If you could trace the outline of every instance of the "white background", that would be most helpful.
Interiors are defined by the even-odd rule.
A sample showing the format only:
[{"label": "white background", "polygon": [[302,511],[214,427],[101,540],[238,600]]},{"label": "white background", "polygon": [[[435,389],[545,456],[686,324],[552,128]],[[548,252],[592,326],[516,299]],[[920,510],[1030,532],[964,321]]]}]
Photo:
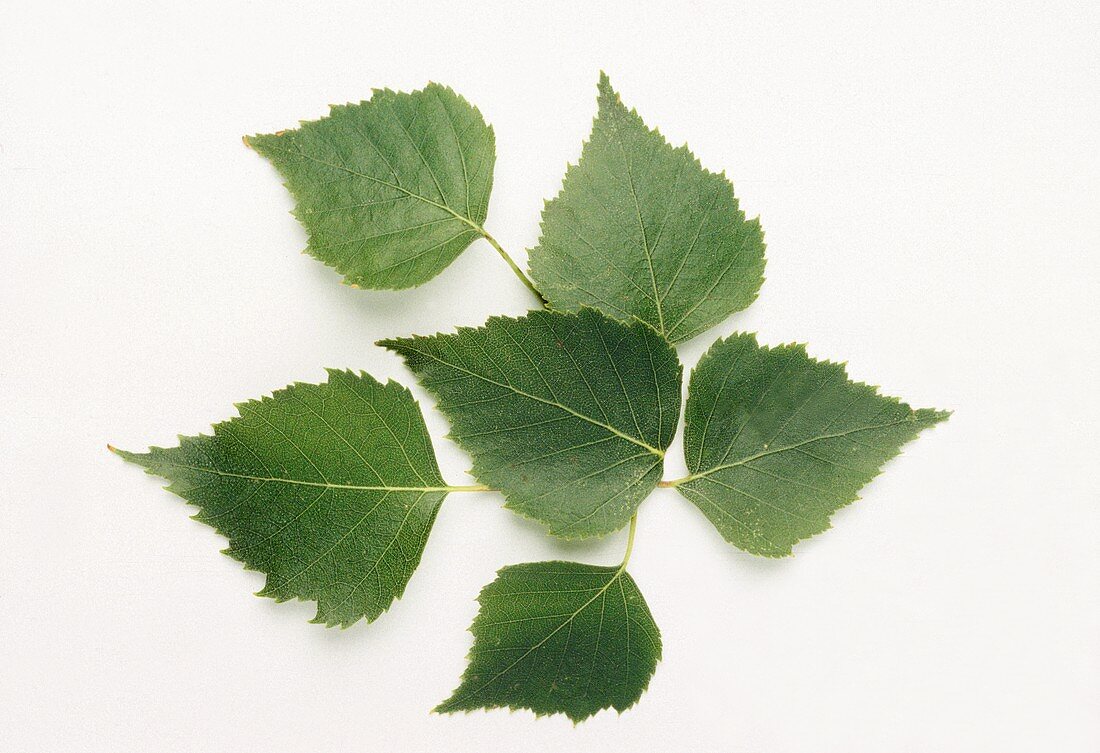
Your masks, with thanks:
[{"label": "white background", "polygon": [[[0,33],[0,751],[670,751],[858,752],[1100,751],[1100,495],[1097,490],[1100,15],[1095,3],[894,6],[587,3],[26,2],[7,1]],[[105,443],[142,450],[234,415],[231,404],[299,380],[323,380],[322,366],[352,367],[406,382],[422,400],[447,479],[468,484],[469,458],[442,437],[448,427],[396,357],[371,345],[377,338],[477,325],[492,313],[522,314],[533,301],[483,241],[429,284],[400,294],[355,291],[301,251],[306,241],[275,170],[241,144],[241,135],[287,128],[382,86],[408,90],[437,79],[477,104],[497,131],[498,163],[487,228],[521,259],[536,239],[539,213],[589,130],[601,67],[629,103],[677,144],[687,140],[707,167],[727,170],[750,215],[760,214],[768,239],[767,281],[756,305],[679,349],[689,366],[719,334],[752,329],[766,342],[807,341],[814,355],[850,361],[850,372],[918,405],[954,409],[953,418],[909,447],[827,531],[779,562],[754,558],[726,545],[701,514],[672,490],[658,490],[642,509],[632,570],[664,635],[664,659],[640,704],[621,716],[606,712],[574,729],[567,719],[499,711],[444,717],[427,711],[453,689],[464,666],[477,592],[503,564],[560,557],[610,564],[621,556],[623,533],[593,544],[563,546],[501,508],[495,495],[457,495],[446,503],[406,597],[378,622],[339,632],[308,624],[311,606],[253,598],[263,579],[218,553],[225,543],[155,480],[107,453]],[[683,470],[677,442],[665,476]]]}]

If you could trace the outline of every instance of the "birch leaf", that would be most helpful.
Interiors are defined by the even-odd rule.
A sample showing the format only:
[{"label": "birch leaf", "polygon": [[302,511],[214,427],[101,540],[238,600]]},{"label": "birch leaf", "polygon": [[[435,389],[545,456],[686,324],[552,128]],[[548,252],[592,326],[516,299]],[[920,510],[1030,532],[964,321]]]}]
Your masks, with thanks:
[{"label": "birch leaf", "polygon": [[568,562],[539,562],[504,567],[479,596],[480,610],[470,629],[475,639],[460,686],[435,710],[442,713],[499,707],[531,709],[538,715],[563,713],[576,723],[610,706],[621,712],[633,705],[646,689],[661,655],[661,637],[644,599],[630,575],[623,568],[594,566]]},{"label": "birch leaf", "polygon": [[758,219],[747,220],[726,177],[704,169],[686,146],[672,148],[658,131],[647,128],[635,110],[626,108],[605,75],[600,75],[597,117],[578,164],[568,169],[560,194],[544,206],[541,241],[530,253],[530,271],[545,298],[556,308],[570,310],[587,305],[624,320],[641,319],[672,342],[686,341],[752,303],[763,281],[765,240]]},{"label": "birch leaf", "polygon": [[261,594],[282,601],[294,598],[318,602],[315,622],[346,627],[363,617],[372,622],[400,596],[417,565],[446,491],[420,411],[407,389],[392,381],[384,385],[365,374],[331,370],[328,382],[317,385],[297,383],[262,399],[238,404],[240,416],[214,426],[212,436],[181,437],[178,448],[151,448],[147,453],[115,452],[172,483],[166,488],[200,509],[194,518],[211,526],[229,540],[227,555],[268,576]]},{"label": "birch leaf", "polygon": [[451,89],[434,83],[412,94],[378,89],[369,101],[332,107],[328,117],[301,125],[298,129],[246,138],[246,143],[271,161],[283,176],[296,201],[294,213],[309,233],[308,253],[343,274],[347,283],[367,288],[398,289],[420,285],[441,273],[474,239],[483,236],[495,160],[495,137],[478,110]]},{"label": "birch leaf", "polygon": [[473,475],[482,483],[504,492],[508,507],[545,524],[554,535],[570,538],[603,535],[622,527],[661,478],[664,453],[676,430],[680,407],[681,368],[672,347],[644,323],[625,324],[588,308],[576,313],[536,311],[523,318],[495,317],[478,329],[460,328],[457,333],[389,340],[378,343],[402,355],[423,385],[437,396],[439,409],[451,420],[453,439],[473,456]]},{"label": "birch leaf", "polygon": [[879,474],[882,466],[923,430],[945,420],[950,413],[929,409],[915,410],[896,398],[880,395],[876,388],[849,380],[842,365],[809,357],[803,345],[760,346],[752,334],[737,334],[715,343],[693,370],[685,412],[685,455],[690,475],[676,487],[701,510],[729,542],[751,553],[769,556],[788,555],[797,541],[827,529],[833,512],[857,499],[859,489]]}]

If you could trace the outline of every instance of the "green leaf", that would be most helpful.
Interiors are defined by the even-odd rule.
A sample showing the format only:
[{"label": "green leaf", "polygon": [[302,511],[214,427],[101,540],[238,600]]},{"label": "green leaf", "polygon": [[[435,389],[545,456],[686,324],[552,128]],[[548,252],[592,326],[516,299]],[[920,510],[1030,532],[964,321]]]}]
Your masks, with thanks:
[{"label": "green leaf", "polygon": [[645,690],[661,656],[661,637],[644,599],[630,575],[621,568],[593,566],[567,562],[539,562],[504,567],[479,596],[480,610],[470,629],[476,639],[459,688],[434,710],[443,713],[500,707],[532,709],[537,714],[564,713],[576,723],[610,706],[621,712],[633,705]]},{"label": "green leaf", "polygon": [[297,383],[260,400],[238,404],[240,417],[215,425],[213,436],[181,437],[178,448],[152,448],[145,454],[116,451],[123,457],[172,482],[167,488],[200,508],[195,518],[215,528],[230,541],[225,553],[268,576],[261,594],[282,601],[293,598],[317,601],[316,622],[347,626],[364,617],[373,622],[402,593],[420,559],[427,538],[448,489],[441,478],[419,408],[407,389],[392,381],[384,385],[365,374],[329,370],[329,381],[318,385]]},{"label": "green leaf", "polygon": [[690,475],[676,485],[680,492],[700,508],[729,542],[751,553],[769,556],[788,555],[797,541],[827,529],[833,512],[857,499],[859,489],[880,473],[881,466],[922,430],[946,419],[950,413],[927,409],[915,410],[897,399],[880,395],[874,387],[848,380],[843,365],[809,358],[803,345],[760,346],[752,334],[737,334],[715,343],[692,372],[685,414],[685,455]]},{"label": "green leaf", "polygon": [[673,438],[679,416],[681,368],[672,347],[645,324],[615,321],[590,308],[574,313],[539,311],[518,319],[497,316],[478,329],[462,328],[455,334],[387,340],[378,343],[402,355],[421,383],[438,397],[438,406],[452,422],[452,437],[474,457],[473,475],[480,481],[505,493],[508,508],[545,523],[553,534],[569,538],[602,535],[622,527],[661,478],[664,452]]},{"label": "green leaf", "polygon": [[758,219],[746,220],[727,178],[704,170],[686,146],[672,148],[659,132],[647,128],[636,111],[626,109],[604,74],[600,76],[597,116],[578,165],[568,168],[561,193],[544,207],[540,244],[530,252],[530,271],[541,291],[554,308],[573,309],[587,304],[617,318],[644,320],[672,342],[688,340],[753,302],[763,281],[765,240]]},{"label": "green leaf", "polygon": [[332,107],[329,117],[303,124],[299,129],[246,138],[246,143],[271,161],[284,177],[297,203],[294,213],[309,233],[308,253],[342,273],[349,284],[376,289],[398,289],[420,285],[442,272],[475,238],[483,236],[495,160],[495,137],[478,110],[446,86],[432,84],[411,94],[378,89],[368,102]]}]

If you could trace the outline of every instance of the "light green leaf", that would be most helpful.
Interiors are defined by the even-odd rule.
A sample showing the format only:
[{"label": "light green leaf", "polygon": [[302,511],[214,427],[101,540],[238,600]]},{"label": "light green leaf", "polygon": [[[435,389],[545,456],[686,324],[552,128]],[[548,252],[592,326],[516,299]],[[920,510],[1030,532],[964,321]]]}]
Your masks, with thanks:
[{"label": "light green leaf", "polygon": [[261,594],[282,601],[293,598],[317,601],[316,622],[346,626],[364,617],[373,622],[402,593],[420,559],[427,538],[448,489],[441,478],[419,408],[406,388],[392,381],[384,385],[365,374],[329,370],[329,381],[318,385],[297,383],[260,400],[238,404],[240,417],[215,425],[213,436],[181,437],[178,448],[152,448],[145,454],[116,451],[123,457],[172,482],[168,489],[200,508],[195,518],[215,528],[230,541],[225,553],[268,576]]},{"label": "light green leaf", "polygon": [[857,499],[859,489],[877,475],[883,465],[922,430],[946,419],[950,413],[927,409],[915,410],[898,399],[879,395],[876,388],[849,380],[842,365],[810,358],[803,345],[760,346],[752,334],[737,334],[713,344],[692,373],[685,413],[685,455],[690,475],[676,487],[703,511],[728,541],[751,553],[769,556],[789,555],[795,542],[827,529],[833,512]]},{"label": "light green leaf", "polygon": [[727,178],[704,170],[686,146],[672,148],[659,132],[647,128],[636,111],[626,109],[604,74],[600,76],[597,116],[578,165],[568,168],[561,193],[544,207],[540,244],[530,252],[530,271],[545,298],[556,308],[573,309],[587,304],[617,318],[644,320],[672,342],[688,340],[753,302],[764,279],[764,238],[758,219],[746,220]]},{"label": "light green leaf", "polygon": [[630,575],[620,568],[593,566],[567,562],[540,562],[504,567],[479,596],[480,610],[470,629],[476,639],[459,688],[434,710],[443,713],[500,707],[532,709],[537,715],[563,712],[576,723],[610,706],[621,712],[633,705],[647,688],[661,654],[661,637],[644,599]]},{"label": "light green leaf", "polygon": [[495,137],[477,109],[448,87],[432,84],[411,94],[378,89],[368,102],[332,107],[329,117],[303,124],[299,129],[245,138],[247,143],[276,166],[297,202],[294,212],[309,233],[308,253],[342,273],[349,284],[376,289],[394,289],[418,286],[440,273],[477,237],[483,236],[495,160]]},{"label": "light green leaf", "polygon": [[664,451],[673,438],[679,416],[681,368],[671,347],[645,324],[615,321],[590,308],[574,313],[539,311],[519,319],[495,317],[478,329],[459,328],[457,334],[387,340],[378,343],[402,355],[421,383],[438,397],[438,406],[452,422],[452,437],[474,457],[473,475],[481,482],[504,492],[509,508],[545,523],[553,534],[569,538],[602,535],[622,527],[661,478]]}]

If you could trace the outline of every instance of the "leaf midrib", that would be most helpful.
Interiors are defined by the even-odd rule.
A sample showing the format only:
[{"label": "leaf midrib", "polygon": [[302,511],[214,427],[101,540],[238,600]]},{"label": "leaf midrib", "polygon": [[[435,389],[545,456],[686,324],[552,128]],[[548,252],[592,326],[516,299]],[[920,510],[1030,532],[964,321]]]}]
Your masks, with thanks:
[{"label": "leaf midrib", "polygon": [[[286,154],[295,155],[331,168],[343,171],[353,176],[371,181],[398,191],[405,195],[441,210],[464,223],[473,229],[480,235],[484,236],[486,232],[481,226],[472,219],[456,211],[445,204],[439,203],[399,185],[347,167],[343,165],[332,163],[300,150],[294,150],[274,146],[270,147]],[[467,191],[470,189],[467,181]]]},{"label": "leaf midrib", "polygon": [[742,466],[764,457],[797,449],[803,446],[828,439],[844,437],[861,432],[887,428],[916,421],[915,417],[910,416],[903,419],[878,425],[860,427],[846,431],[812,437],[803,441],[777,448],[764,450],[734,462],[716,466],[703,471],[696,472],[676,482],[677,486],[705,477],[722,470]]},{"label": "leaf midrib", "polygon": [[619,136],[617,141],[624,158],[629,187],[634,204],[638,223],[642,238],[642,244],[654,296],[654,300],[658,317],[658,330],[664,337],[666,333],[661,299],[657,284],[652,255],[648,240],[645,224],[642,217],[641,209],[635,186],[629,157],[622,142],[621,134],[616,134]]},{"label": "leaf midrib", "polygon": [[270,477],[260,476],[172,462],[158,462],[157,465],[195,471],[223,477],[228,477],[261,482],[271,482],[319,488],[361,491],[412,492],[447,492],[462,489],[464,487],[448,486],[397,486],[381,485],[375,486],[365,485],[337,484],[330,482],[310,481],[280,477]]},{"label": "leaf midrib", "polygon": [[660,458],[664,457],[665,452],[608,424],[581,413],[561,403],[534,395],[518,388],[508,383],[500,382],[454,363],[445,360],[431,353],[405,346],[402,349],[431,359],[447,367],[457,370],[488,383],[511,391],[521,396],[555,407],[592,424],[600,427],[623,439],[639,446]]}]

